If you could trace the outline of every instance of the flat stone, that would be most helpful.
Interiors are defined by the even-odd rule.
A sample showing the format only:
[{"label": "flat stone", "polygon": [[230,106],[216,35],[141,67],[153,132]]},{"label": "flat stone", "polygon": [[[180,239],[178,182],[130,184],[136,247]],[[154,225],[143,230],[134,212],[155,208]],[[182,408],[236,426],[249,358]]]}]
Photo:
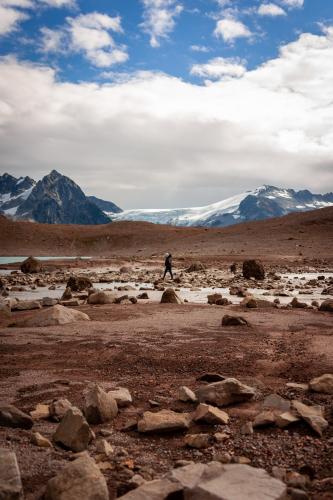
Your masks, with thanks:
[{"label": "flat stone", "polygon": [[263,427],[271,425],[274,425],[276,420],[276,414],[274,411],[270,410],[265,410],[267,411],[260,412],[255,418],[253,422],[253,426],[254,428],[259,427]]},{"label": "flat stone", "polygon": [[50,414],[49,405],[43,404],[37,404],[35,410],[31,411],[30,414],[33,419],[34,420],[38,420],[45,419],[49,418]]},{"label": "flat stone", "polygon": [[127,406],[133,402],[132,397],[128,389],[126,388],[120,387],[115,390],[109,391],[108,394],[109,395],[117,402],[118,407],[123,407]]},{"label": "flat stone", "polygon": [[33,419],[27,414],[23,412],[14,406],[12,405],[0,405],[0,426],[16,428],[31,429],[34,424]]},{"label": "flat stone", "polygon": [[103,475],[100,471],[95,462],[89,455],[85,455],[68,464],[53,478],[48,482],[46,492],[46,500],[109,500],[109,494],[107,484]]},{"label": "flat stone", "polygon": [[186,430],[189,428],[190,420],[191,418],[189,414],[183,413],[177,413],[171,410],[162,410],[156,413],[147,411],[143,415],[142,419],[138,423],[138,431],[143,433],[150,432],[167,432],[181,430]]},{"label": "flat stone", "polygon": [[333,394],[333,374],[324,374],[319,377],[312,379],[309,384],[311,390],[320,393],[329,394]]},{"label": "flat stone", "polygon": [[0,500],[23,500],[23,491],[20,472],[19,469],[15,453],[11,450],[0,448]]},{"label": "flat stone", "polygon": [[85,400],[84,407],[84,413],[88,422],[92,424],[99,424],[111,421],[117,416],[118,412],[118,408],[117,403],[113,397],[108,393],[107,393],[97,385],[93,385],[84,391],[84,396]]},{"label": "flat stone", "polygon": [[297,400],[292,400],[292,406],[300,417],[311,426],[312,429],[321,437],[323,433],[328,426],[328,422],[325,420],[323,410],[321,406],[308,406]]},{"label": "flat stone", "polygon": [[309,385],[305,383],[300,383],[288,382],[290,383],[286,383],[286,387],[293,389],[302,391],[306,391],[309,390]]},{"label": "flat stone", "polygon": [[283,428],[284,428],[300,420],[298,416],[291,412],[285,412],[276,416],[276,420],[275,422],[278,427]]},{"label": "flat stone", "polygon": [[67,412],[59,424],[53,437],[55,443],[63,445],[64,447],[76,452],[80,452],[86,450],[94,436],[86,420],[79,409],[75,407],[71,407]]},{"label": "flat stone", "polygon": [[28,310],[41,309],[41,307],[42,307],[40,302],[35,300],[36,301],[29,300],[23,301],[23,300],[15,303],[12,308],[13,311],[23,311]]},{"label": "flat stone", "polygon": [[224,315],[222,319],[222,326],[250,326],[249,322],[244,318],[242,316],[238,316]]},{"label": "flat stone", "polygon": [[198,405],[198,406],[195,412],[192,417],[195,422],[200,423],[204,423],[208,424],[215,425],[227,424],[229,420],[229,417],[227,413],[213,406],[206,404],[202,403]]},{"label": "flat stone", "polygon": [[170,480],[166,478],[156,480],[143,483],[144,484],[122,496],[120,498],[124,500],[166,500],[172,498],[172,496],[182,491],[181,485],[177,482]]},{"label": "flat stone", "polygon": [[290,406],[291,406],[289,401],[276,394],[271,394],[264,399],[263,404],[263,408],[267,408],[274,409],[284,412],[286,412],[290,410]]},{"label": "flat stone", "polygon": [[90,320],[89,316],[84,313],[65,307],[61,305],[57,305],[42,310],[26,318],[19,319],[9,326],[24,327],[43,327],[61,325],[82,321],[88,321]]},{"label": "flat stone", "polygon": [[226,406],[231,404],[243,402],[251,400],[256,393],[255,389],[242,383],[234,378],[227,378],[227,379],[200,387],[196,392],[196,395],[199,401],[214,404],[218,406]]}]

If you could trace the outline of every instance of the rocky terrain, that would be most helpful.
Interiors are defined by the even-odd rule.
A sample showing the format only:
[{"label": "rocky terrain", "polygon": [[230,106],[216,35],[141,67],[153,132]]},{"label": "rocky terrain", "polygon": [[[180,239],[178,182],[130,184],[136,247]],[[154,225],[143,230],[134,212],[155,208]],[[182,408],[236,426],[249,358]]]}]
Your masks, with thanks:
[{"label": "rocky terrain", "polygon": [[[106,260],[63,262],[41,262],[33,258],[9,268],[1,277],[0,334],[0,497],[34,499],[172,499],[302,499],[325,500],[333,498],[333,345],[332,341],[333,277],[330,252],[325,259],[313,255],[307,264],[298,254],[292,261],[285,255],[264,259],[238,259],[209,257],[204,261],[189,257],[175,258],[175,280],[163,282],[161,257],[127,259],[121,256]],[[196,303],[196,296],[206,294],[204,303]],[[19,297],[28,293],[37,294],[33,300]],[[312,245],[326,244],[323,238]]]}]

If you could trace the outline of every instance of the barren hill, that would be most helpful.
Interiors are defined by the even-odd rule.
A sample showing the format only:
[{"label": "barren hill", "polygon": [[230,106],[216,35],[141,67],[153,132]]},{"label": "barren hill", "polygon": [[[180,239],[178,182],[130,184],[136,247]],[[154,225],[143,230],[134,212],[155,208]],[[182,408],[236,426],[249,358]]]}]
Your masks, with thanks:
[{"label": "barren hill", "polygon": [[149,257],[169,251],[179,256],[208,257],[222,257],[236,260],[245,256],[258,256],[269,260],[305,257],[311,259],[317,258],[333,260],[333,206],[309,212],[293,214],[263,221],[251,222],[225,228],[183,228],[139,222],[119,222],[97,226],[53,225],[16,221],[12,221],[0,216],[1,249],[0,254],[4,256],[14,255],[77,256],[111,257],[116,256]]}]

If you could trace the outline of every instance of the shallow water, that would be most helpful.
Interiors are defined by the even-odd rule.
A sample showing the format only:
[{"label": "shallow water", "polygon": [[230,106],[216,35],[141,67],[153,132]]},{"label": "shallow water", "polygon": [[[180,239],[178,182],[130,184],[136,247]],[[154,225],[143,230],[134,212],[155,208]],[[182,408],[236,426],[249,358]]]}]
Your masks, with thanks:
[{"label": "shallow water", "polygon": [[[15,263],[22,262],[28,258],[30,256],[21,256],[5,257],[1,257],[0,255],[0,265],[3,265]],[[87,259],[91,259],[91,257],[84,256],[82,257],[70,257],[66,256],[62,257],[48,256],[37,256],[36,259],[45,261],[50,260],[66,260]]]}]

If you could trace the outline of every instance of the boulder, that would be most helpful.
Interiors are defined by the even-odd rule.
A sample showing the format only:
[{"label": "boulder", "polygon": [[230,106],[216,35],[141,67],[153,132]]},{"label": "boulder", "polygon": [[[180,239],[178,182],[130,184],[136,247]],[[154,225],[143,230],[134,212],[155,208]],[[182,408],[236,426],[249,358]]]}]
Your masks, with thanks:
[{"label": "boulder", "polygon": [[34,300],[36,301],[30,300],[23,300],[15,303],[12,308],[13,311],[24,311],[28,310],[41,309],[42,307],[40,301]]},{"label": "boulder", "polygon": [[87,420],[90,424],[99,424],[111,421],[117,416],[118,412],[118,408],[117,403],[110,393],[107,393],[101,388],[97,385],[92,385],[94,386],[88,388],[84,393],[84,413]]},{"label": "boulder", "polygon": [[178,295],[173,288],[167,288],[163,293],[163,294],[161,298],[161,303],[167,303],[182,304],[183,302],[181,298]]},{"label": "boulder", "polygon": [[325,374],[311,380],[309,384],[310,389],[315,392],[333,395],[333,374]]},{"label": "boulder", "polygon": [[16,320],[16,321],[9,326],[24,327],[43,327],[61,325],[82,321],[89,321],[90,319],[88,315],[79,311],[75,311],[74,309],[67,308],[61,305],[58,305],[42,310],[29,317]]},{"label": "boulder", "polygon": [[34,258],[34,257],[30,257],[23,261],[20,267],[22,273],[27,274],[31,274],[38,273],[42,271],[42,267],[41,262]]},{"label": "boulder", "polygon": [[49,413],[51,418],[56,421],[59,421],[64,417],[68,410],[72,408],[72,403],[71,405],[70,401],[65,398],[60,398],[60,399],[52,401],[52,402],[49,406]]},{"label": "boulder", "polygon": [[126,388],[120,387],[116,389],[108,392],[108,395],[115,400],[118,406],[119,407],[123,407],[127,406],[133,402],[132,397],[128,389]]},{"label": "boulder", "polygon": [[194,272],[198,272],[205,271],[206,268],[205,267],[200,261],[197,261],[193,263],[186,269],[186,272],[190,273]]},{"label": "boulder", "polygon": [[185,386],[181,386],[178,390],[177,398],[179,401],[195,403],[197,400],[195,393],[192,390]]},{"label": "boulder", "polygon": [[194,422],[215,425],[227,424],[229,420],[229,417],[227,413],[213,406],[202,403],[198,405],[198,406],[192,417]]},{"label": "boulder", "polygon": [[207,296],[207,298],[208,304],[212,305],[216,304],[216,301],[222,299],[222,295],[218,293],[214,293]]},{"label": "boulder", "polygon": [[45,496],[47,500],[109,500],[109,494],[107,484],[105,479],[95,462],[90,456],[86,454],[69,463],[53,478],[48,482]]},{"label": "boulder", "polygon": [[71,407],[67,412],[59,424],[53,437],[53,441],[75,452],[80,452],[86,450],[94,436],[86,420],[79,409],[75,407]]},{"label": "boulder", "polygon": [[93,287],[93,285],[92,281],[88,278],[84,276],[74,276],[70,277],[67,283],[66,287],[70,288],[72,291],[77,292],[84,290],[86,290]]},{"label": "boulder", "polygon": [[290,303],[291,307],[294,308],[304,309],[308,308],[308,305],[306,303],[302,302],[299,301],[297,297],[294,297]]},{"label": "boulder", "polygon": [[245,260],[243,263],[243,267],[242,271],[243,273],[243,277],[246,279],[254,278],[257,280],[261,280],[265,279],[265,270],[263,265],[260,261],[254,260]]},{"label": "boulder", "polygon": [[301,402],[297,400],[292,400],[292,407],[296,412],[296,414],[300,417],[321,437],[324,431],[328,427],[328,423],[325,419],[323,410],[321,406],[308,406]]},{"label": "boulder", "polygon": [[72,297],[73,297],[71,288],[67,286],[61,298],[62,301],[66,301],[72,299]]},{"label": "boulder", "polygon": [[329,312],[333,313],[333,299],[328,299],[323,302],[322,303],[319,308],[320,311]]},{"label": "boulder", "polygon": [[15,428],[31,429],[34,424],[33,419],[27,414],[23,412],[14,406],[12,405],[0,405],[0,426]]},{"label": "boulder", "polygon": [[0,500],[23,500],[23,490],[20,473],[15,453],[8,449],[0,448]]},{"label": "boulder", "polygon": [[156,413],[150,412],[148,411],[144,412],[142,419],[138,423],[138,431],[143,433],[152,432],[166,432],[182,430],[187,430],[189,427],[191,418],[189,414],[183,413],[177,413],[171,410],[162,410]]},{"label": "boulder", "polygon": [[211,462],[207,464],[196,463],[174,469],[160,480],[147,482],[123,496],[122,500],[165,500],[171,498],[181,498],[188,500],[282,500],[287,499],[287,487],[281,480],[273,478],[264,470],[241,464],[224,464],[216,462]]},{"label": "boulder", "polygon": [[100,305],[114,303],[116,298],[116,297],[113,292],[101,291],[97,291],[97,292],[90,294],[88,298],[88,303],[91,304],[102,304]]},{"label": "boulder", "polygon": [[251,400],[256,395],[256,390],[253,388],[242,383],[234,378],[228,378],[222,381],[209,384],[201,387],[196,391],[196,395],[199,401],[200,402],[212,404],[221,407],[235,403],[239,403]]},{"label": "boulder", "polygon": [[184,441],[187,446],[192,448],[201,449],[206,448],[211,445],[211,444],[213,440],[212,436],[209,434],[202,433],[200,434],[190,434],[186,435]]},{"label": "boulder", "polygon": [[249,322],[244,318],[242,316],[238,316],[224,315],[222,319],[222,326],[250,326]]}]

